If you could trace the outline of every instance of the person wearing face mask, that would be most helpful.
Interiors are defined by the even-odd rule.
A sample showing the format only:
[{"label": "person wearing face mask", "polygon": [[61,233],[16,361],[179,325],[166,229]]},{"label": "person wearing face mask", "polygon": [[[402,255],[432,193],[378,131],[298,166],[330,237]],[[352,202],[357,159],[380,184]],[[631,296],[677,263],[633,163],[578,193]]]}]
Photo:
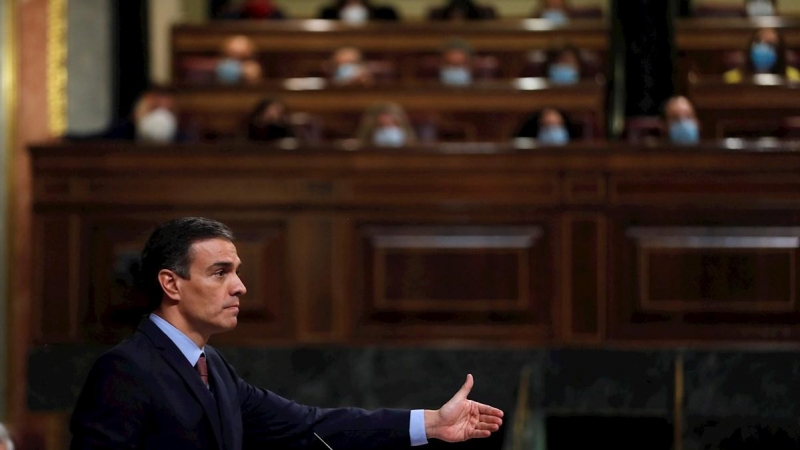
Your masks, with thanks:
[{"label": "person wearing face mask", "polygon": [[664,108],[664,117],[667,128],[669,140],[672,144],[679,145],[695,145],[699,143],[700,139],[700,133],[699,126],[695,110],[692,104],[686,97],[680,96],[676,96],[666,100]]},{"label": "person wearing face mask", "polygon": [[570,140],[570,131],[571,125],[568,121],[566,114],[554,108],[543,108],[542,110],[528,117],[517,130],[515,134],[515,138],[524,138],[535,139],[540,146],[562,146],[568,144]]},{"label": "person wearing face mask", "polygon": [[472,53],[471,49],[465,42],[456,40],[448,43],[442,52],[439,73],[440,82],[444,85],[449,86],[469,86],[472,82]]},{"label": "person wearing face mask", "polygon": [[752,17],[773,16],[777,15],[776,0],[745,0],[745,9],[748,16]]},{"label": "person wearing face mask", "polygon": [[136,102],[130,115],[115,123],[105,131],[99,134],[88,136],[70,136],[66,138],[77,139],[125,140],[147,143],[170,143],[188,141],[189,137],[181,129],[177,116],[177,107],[173,93],[169,88],[154,86],[142,93]]},{"label": "person wearing face mask", "polygon": [[557,25],[564,25],[569,22],[570,14],[570,9],[567,3],[567,0],[542,0],[539,7],[532,15],[535,18],[544,19]]},{"label": "person wearing face mask", "polygon": [[417,137],[404,110],[398,105],[394,103],[382,103],[369,108],[362,117],[355,137],[364,144],[369,144],[379,147],[397,148],[417,144]]},{"label": "person wearing face mask", "polygon": [[371,72],[364,64],[362,54],[360,50],[354,47],[343,47],[336,50],[333,54],[329,63],[330,78],[333,83],[340,86],[355,86],[359,85],[366,86],[374,83],[374,78]]},{"label": "person wearing face mask", "polygon": [[286,107],[280,100],[272,99],[264,99],[258,103],[249,116],[247,134],[250,141],[271,141],[288,138],[295,138],[296,134],[289,122]]},{"label": "person wearing face mask", "polygon": [[772,74],[785,77],[789,81],[800,82],[800,71],[787,64],[785,43],[782,36],[773,28],[763,28],[755,32],[746,51],[747,61],[743,68],[731,70],[722,75],[726,83],[740,83],[744,78],[759,74]]},{"label": "person wearing face mask", "polygon": [[318,18],[329,20],[339,20],[345,23],[356,25],[375,20],[382,21],[399,21],[399,16],[395,9],[389,6],[373,6],[369,0],[337,0],[333,5],[321,8]]},{"label": "person wearing face mask", "polygon": [[580,81],[581,69],[581,62],[578,50],[573,47],[567,46],[556,51],[551,55],[548,67],[548,79],[550,83],[558,85],[569,85],[578,83]]},{"label": "person wearing face mask", "polygon": [[494,19],[496,15],[492,7],[480,6],[472,0],[450,0],[447,4],[440,8],[434,8],[429,11],[429,20],[443,20],[450,21]]},{"label": "person wearing face mask", "polygon": [[222,55],[216,66],[216,77],[218,82],[225,84],[237,84],[242,82],[253,83],[259,81],[262,75],[262,68],[255,58],[255,45],[249,37],[242,35],[236,35],[227,39],[223,45]]}]

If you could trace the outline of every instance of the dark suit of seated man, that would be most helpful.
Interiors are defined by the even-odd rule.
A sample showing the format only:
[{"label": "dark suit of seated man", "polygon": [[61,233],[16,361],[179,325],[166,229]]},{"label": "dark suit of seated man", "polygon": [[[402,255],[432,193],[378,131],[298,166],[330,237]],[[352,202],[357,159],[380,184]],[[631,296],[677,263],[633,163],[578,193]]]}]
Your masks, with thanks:
[{"label": "dark suit of seated man", "polygon": [[425,444],[429,438],[453,442],[488,436],[502,424],[502,411],[467,399],[473,383],[471,374],[459,391],[440,410],[365,410],[354,408],[325,409],[301,405],[249,384],[240,378],[220,353],[206,343],[212,335],[236,327],[240,299],[247,291],[238,274],[240,264],[231,230],[223,224],[206,218],[181,218],[160,225],[149,238],[142,252],[141,279],[153,312],[143,319],[134,335],[100,357],[91,369],[71,419],[72,449],[156,449],[163,450],[200,449],[236,450],[254,448],[324,448],[322,440],[336,450],[399,448]]}]

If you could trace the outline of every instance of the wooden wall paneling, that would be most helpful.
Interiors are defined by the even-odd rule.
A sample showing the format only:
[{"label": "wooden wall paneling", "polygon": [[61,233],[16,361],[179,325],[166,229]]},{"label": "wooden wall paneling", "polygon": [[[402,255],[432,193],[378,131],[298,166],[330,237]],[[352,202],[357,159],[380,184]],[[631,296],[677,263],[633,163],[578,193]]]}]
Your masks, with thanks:
[{"label": "wooden wall paneling", "polygon": [[608,324],[610,337],[629,339],[649,339],[671,335],[678,339],[796,339],[800,334],[800,308],[797,301],[797,259],[800,247],[800,229],[791,227],[758,226],[751,220],[747,226],[732,226],[724,223],[708,226],[660,226],[652,224],[630,223],[617,223],[614,246],[620,252],[616,257],[619,264],[615,278],[619,283],[614,294],[613,316]]},{"label": "wooden wall paneling", "polygon": [[83,261],[81,225],[81,218],[77,215],[36,214],[34,218],[33,258],[34,266],[42,269],[34,271],[35,277],[33,295],[36,306],[33,310],[33,340],[37,342],[60,342],[73,341],[78,338],[80,300],[85,291],[85,279],[81,275]]},{"label": "wooden wall paneling", "polygon": [[353,223],[353,233],[357,240],[354,263],[356,287],[354,294],[356,317],[352,332],[355,339],[372,337],[407,340],[429,340],[438,338],[523,340],[529,343],[550,339],[552,335],[552,310],[557,289],[554,282],[557,272],[549,263],[553,255],[553,228],[549,222],[531,221],[524,224],[490,223],[466,225],[439,219],[419,221],[385,222],[372,218]]},{"label": "wooden wall paneling", "polygon": [[306,342],[328,342],[334,339],[335,329],[334,318],[335,314],[334,295],[334,224],[332,218],[321,214],[307,213],[299,213],[292,218],[292,224],[288,239],[288,281],[292,286],[298,340]]},{"label": "wooden wall paneling", "polygon": [[601,342],[605,337],[607,298],[606,282],[607,270],[606,221],[602,215],[582,213],[566,213],[563,218],[563,240],[562,255],[564,267],[562,281],[563,336],[566,342]]}]

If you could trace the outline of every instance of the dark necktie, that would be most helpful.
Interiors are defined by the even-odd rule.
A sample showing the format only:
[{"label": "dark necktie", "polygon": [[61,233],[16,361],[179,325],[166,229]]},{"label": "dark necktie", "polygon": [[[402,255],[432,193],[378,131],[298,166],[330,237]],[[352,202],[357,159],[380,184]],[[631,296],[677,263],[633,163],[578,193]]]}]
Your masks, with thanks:
[{"label": "dark necktie", "polygon": [[205,356],[202,352],[195,366],[195,368],[204,384],[209,388],[209,381],[207,365]]}]

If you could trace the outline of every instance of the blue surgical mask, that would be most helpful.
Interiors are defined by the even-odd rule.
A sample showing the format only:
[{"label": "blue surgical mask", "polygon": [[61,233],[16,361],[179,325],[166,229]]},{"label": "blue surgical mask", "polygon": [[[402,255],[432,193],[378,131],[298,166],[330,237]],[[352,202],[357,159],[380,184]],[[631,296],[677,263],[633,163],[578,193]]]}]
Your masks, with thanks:
[{"label": "blue surgical mask", "polygon": [[765,43],[754,43],[751,48],[751,60],[756,71],[761,72],[766,72],[772,70],[777,61],[777,53],[774,47]]},{"label": "blue surgical mask", "polygon": [[669,128],[669,134],[670,140],[673,144],[684,145],[693,145],[699,143],[699,128],[697,122],[691,119],[680,119],[672,123]]},{"label": "blue surgical mask", "polygon": [[216,75],[219,82],[227,84],[235,84],[241,81],[242,77],[242,64],[238,59],[228,58],[218,62],[216,69]]},{"label": "blue surgical mask", "polygon": [[579,80],[579,75],[576,68],[568,64],[552,64],[548,70],[548,79],[554,84],[576,84]]},{"label": "blue surgical mask", "polygon": [[471,84],[472,80],[471,72],[466,67],[443,67],[440,71],[440,80],[442,84],[450,86],[466,86]]},{"label": "blue surgical mask", "polygon": [[569,141],[569,134],[564,126],[548,126],[540,128],[537,136],[537,140],[540,145],[549,146],[559,146],[567,144]]},{"label": "blue surgical mask", "polygon": [[382,127],[375,131],[373,138],[373,144],[384,147],[402,147],[405,143],[405,132],[398,126],[390,126],[386,127]]},{"label": "blue surgical mask", "polygon": [[559,25],[565,24],[570,20],[564,11],[557,9],[547,9],[542,12],[541,17],[543,19],[545,19]]},{"label": "blue surgical mask", "polygon": [[335,71],[334,76],[335,81],[348,81],[352,80],[357,77],[361,69],[360,65],[356,63],[345,63],[338,66]]}]

